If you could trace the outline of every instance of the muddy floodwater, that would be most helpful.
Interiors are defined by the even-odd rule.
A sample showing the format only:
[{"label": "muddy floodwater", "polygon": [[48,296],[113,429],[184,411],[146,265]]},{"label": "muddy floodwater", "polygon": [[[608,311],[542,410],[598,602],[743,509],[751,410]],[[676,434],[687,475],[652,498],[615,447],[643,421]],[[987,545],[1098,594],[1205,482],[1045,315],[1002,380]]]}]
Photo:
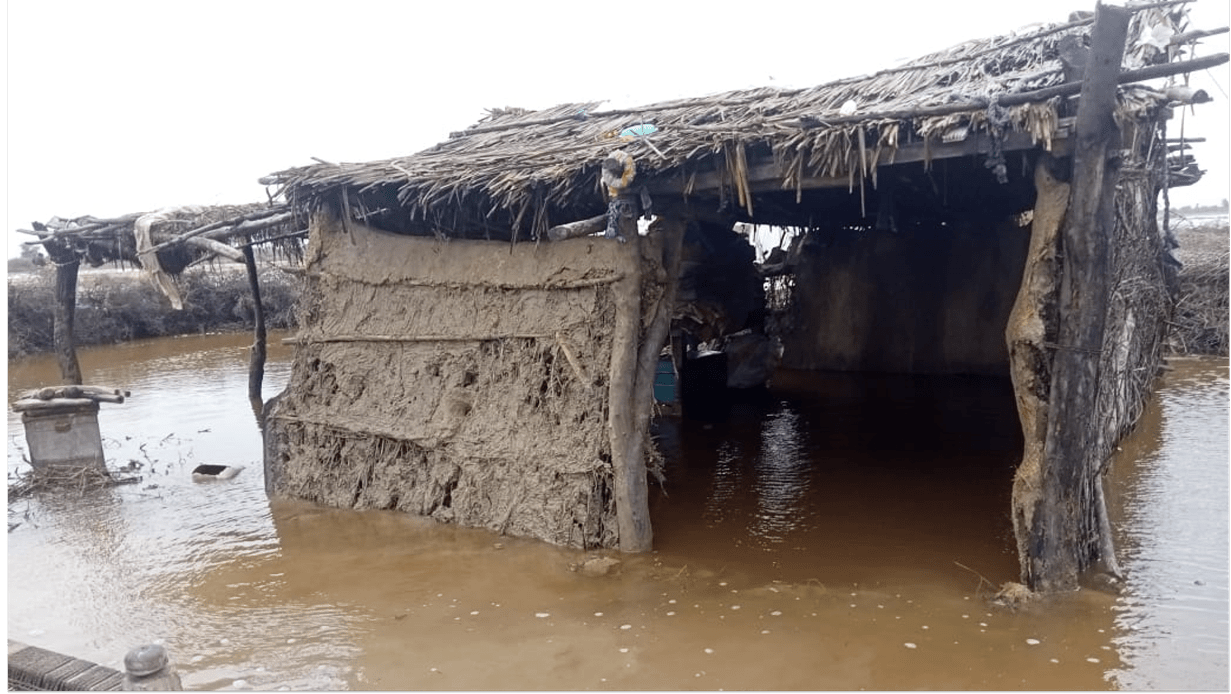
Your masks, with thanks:
[{"label": "muddy floodwater", "polygon": [[[128,387],[133,397],[123,405],[103,405],[100,421],[111,466],[138,461],[142,482],[99,492],[45,496],[10,503],[7,559],[8,637],[119,668],[125,649],[148,641],[166,644],[188,689],[1226,689],[1228,685],[1228,372],[1226,360],[1176,360],[1115,463],[1108,495],[1128,584],[1122,597],[1081,590],[1013,611],[989,605],[989,592],[1018,575],[1008,514],[1010,485],[1021,442],[1009,386],[1003,380],[783,373],[771,391],[693,419],[662,418],[654,431],[665,457],[665,481],[651,493],[656,552],[628,557],[608,576],[574,570],[587,553],[386,512],[353,512],[266,498],[263,489],[259,433],[246,397],[247,335],[153,340],[80,352],[87,383]],[[58,381],[53,359],[10,361],[8,393]],[[193,484],[189,471],[201,462],[248,466],[234,480]],[[25,441],[18,416],[9,412],[9,475],[24,470]],[[274,395],[288,379],[289,353],[279,348],[272,351],[265,397]]]}]

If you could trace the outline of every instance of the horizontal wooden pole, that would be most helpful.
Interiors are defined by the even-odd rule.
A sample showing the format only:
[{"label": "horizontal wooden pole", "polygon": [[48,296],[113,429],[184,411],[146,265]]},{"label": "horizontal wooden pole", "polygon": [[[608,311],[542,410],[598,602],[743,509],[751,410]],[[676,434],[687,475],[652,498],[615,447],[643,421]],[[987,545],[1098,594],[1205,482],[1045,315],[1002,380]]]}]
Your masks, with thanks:
[{"label": "horizontal wooden pole", "polygon": [[446,335],[336,335],[324,337],[303,337],[297,336],[283,339],[281,343],[290,345],[364,342],[385,343],[421,343],[444,342],[478,342],[511,339],[544,339],[553,338],[552,334],[510,333],[511,334],[493,335],[456,336]]},{"label": "horizontal wooden pole", "polygon": [[558,241],[578,237],[587,236],[605,230],[607,223],[607,216],[604,214],[587,219],[563,224],[550,228],[547,233],[549,241]]},{"label": "horizontal wooden pole", "polygon": [[[859,123],[874,120],[894,119],[902,120],[926,117],[934,117],[987,108],[988,99],[980,99],[976,101],[954,103],[925,108],[860,113],[847,116],[827,117],[813,117],[808,120],[812,127],[817,127]],[[1120,72],[1115,81],[1119,84],[1125,84],[1198,71],[1218,66],[1228,62],[1229,56],[1226,52],[1196,59],[1149,66],[1139,69]],[[998,101],[1000,106],[1011,106],[1043,101],[1059,96],[1070,96],[1078,94],[1082,87],[1083,81],[1074,81],[1036,90],[1002,95]]]},{"label": "horizontal wooden pole", "polygon": [[212,239],[219,239],[248,234],[290,222],[295,214],[290,211],[279,211],[275,208],[256,213],[252,213],[243,217],[208,224],[188,231],[155,245],[152,250],[159,251],[201,236],[205,236]]},{"label": "horizontal wooden pole", "polygon": [[201,237],[187,239],[183,242],[187,245],[194,246],[226,258],[239,262],[244,262],[244,256],[241,250],[215,240]]},{"label": "horizontal wooden pole", "polygon": [[116,388],[110,388],[98,386],[78,385],[66,385],[64,386],[50,386],[35,390],[25,392],[20,397],[47,400],[58,398],[86,398],[109,402],[122,403],[125,397],[131,394],[127,391]]},{"label": "horizontal wooden pole", "polygon": [[[956,158],[992,152],[993,143],[990,135],[977,132],[958,142],[915,142],[892,149],[884,149],[872,167]],[[748,186],[753,193],[818,189],[823,188],[847,188],[858,183],[860,174],[835,176],[803,176],[797,186],[785,183],[793,173],[775,161],[751,166],[748,171]],[[730,186],[729,174],[718,171],[698,172],[688,178],[676,175],[670,178],[647,181],[645,185],[652,195],[681,194],[691,185],[691,195],[713,191],[725,183]],[[1039,145],[1028,132],[1012,132],[1005,136],[1001,148],[1005,152],[1033,149]],[[1062,122],[1052,143],[1052,152],[1063,156],[1068,146],[1068,120]]]},{"label": "horizontal wooden pole", "polygon": [[42,410],[52,410],[82,407],[97,407],[97,401],[90,398],[60,398],[51,400],[31,399],[19,399],[12,404],[12,409],[16,412],[22,412]]}]

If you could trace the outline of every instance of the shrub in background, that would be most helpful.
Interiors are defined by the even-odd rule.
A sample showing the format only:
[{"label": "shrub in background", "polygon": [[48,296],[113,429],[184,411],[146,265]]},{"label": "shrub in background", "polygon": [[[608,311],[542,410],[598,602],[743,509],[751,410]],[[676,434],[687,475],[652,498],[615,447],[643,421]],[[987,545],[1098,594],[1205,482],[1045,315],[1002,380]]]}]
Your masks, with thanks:
[{"label": "shrub in background", "polygon": [[[172,309],[169,302],[141,272],[99,274],[84,272],[79,276],[75,329],[77,345],[113,344],[136,339],[187,334],[252,330],[255,308],[243,267],[224,266],[219,268],[192,268],[177,278],[185,306],[180,312]],[[54,290],[54,268],[42,268],[34,272],[10,274],[8,283],[9,331],[9,358],[53,350]],[[267,329],[294,328],[294,304],[300,292],[300,279],[276,268],[264,267],[259,272]]]}]

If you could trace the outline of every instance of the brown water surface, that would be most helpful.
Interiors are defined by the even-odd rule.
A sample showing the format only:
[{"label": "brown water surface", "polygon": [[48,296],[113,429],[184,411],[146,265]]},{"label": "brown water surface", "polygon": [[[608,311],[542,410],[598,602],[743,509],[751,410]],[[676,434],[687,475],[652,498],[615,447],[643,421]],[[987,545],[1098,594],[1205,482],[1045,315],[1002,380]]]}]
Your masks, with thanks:
[{"label": "brown water surface", "polygon": [[[784,373],[775,390],[698,420],[662,419],[655,432],[666,458],[666,482],[652,494],[656,552],[624,558],[614,575],[593,577],[572,569],[588,554],[393,513],[341,511],[264,497],[259,436],[246,397],[247,336],[206,336],[81,351],[87,382],[131,388],[130,402],[104,408],[100,419],[112,465],[139,460],[147,477],[139,484],[80,496],[48,496],[10,504],[8,547],[8,636],[116,667],[126,648],[152,640],[167,644],[189,689],[263,689],[970,689],[1219,688],[1227,683],[1226,362],[1200,362],[1171,374],[1117,467],[1113,497],[1131,589],[1122,600],[1084,590],[1012,612],[987,604],[988,585],[1016,579],[1007,498],[1021,443],[1008,386],[1003,381]],[[52,359],[10,361],[9,392],[57,381]],[[248,465],[235,480],[194,485],[188,472],[201,462]],[[25,444],[18,417],[9,413],[9,471],[19,471]],[[288,354],[272,351],[266,397],[287,381]],[[1201,416],[1200,423],[1178,431],[1173,423]]]}]

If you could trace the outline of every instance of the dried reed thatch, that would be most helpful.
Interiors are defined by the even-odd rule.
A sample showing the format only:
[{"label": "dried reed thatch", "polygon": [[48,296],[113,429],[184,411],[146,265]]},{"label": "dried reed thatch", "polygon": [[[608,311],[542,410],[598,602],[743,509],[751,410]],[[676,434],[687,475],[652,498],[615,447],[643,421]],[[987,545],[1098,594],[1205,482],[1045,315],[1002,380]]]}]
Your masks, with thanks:
[{"label": "dried reed thatch", "polygon": [[1176,231],[1180,246],[1176,254],[1183,265],[1178,274],[1178,290],[1172,310],[1167,348],[1174,355],[1228,355],[1229,273],[1231,258],[1228,249],[1228,229],[1225,222],[1204,227],[1190,226]]},{"label": "dried reed thatch", "polygon": [[[892,163],[901,146],[958,141],[980,132],[998,140],[1017,132],[1046,147],[1057,135],[1061,119],[1072,114],[1064,96],[1078,93],[1072,60],[1088,42],[1092,17],[1075,17],[1072,21],[1024,33],[971,41],[874,75],[840,80],[808,89],[751,89],[655,104],[636,109],[600,111],[598,102],[568,103],[540,111],[495,109],[473,126],[418,154],[384,161],[347,164],[324,163],[277,172],[265,178],[301,214],[328,203],[371,225],[398,233],[476,238],[540,238],[550,226],[600,214],[606,207],[600,182],[601,162],[619,147],[636,157],[637,183],[671,183],[670,190],[696,197],[699,177],[719,177],[722,196],[737,200],[746,220],[755,216],[749,172],[757,166],[772,166],[778,189],[799,194],[804,178],[819,177],[846,179],[851,187],[875,184],[877,166]],[[1145,70],[1187,56],[1186,12],[1179,3],[1155,4],[1135,13],[1124,68]],[[1167,101],[1164,95],[1140,85],[1121,89],[1121,118],[1146,118]],[[645,123],[648,127],[633,135],[627,130]]]},{"label": "dried reed thatch", "polygon": [[36,237],[60,263],[72,256],[95,267],[111,262],[126,263],[142,266],[139,229],[143,224],[148,231],[148,242],[161,270],[175,276],[192,264],[221,255],[235,258],[243,245],[270,244],[277,254],[297,260],[301,254],[306,229],[301,229],[284,204],[253,203],[241,205],[189,206],[134,213],[114,218],[81,217],[70,219],[53,218],[45,223],[33,223],[34,230],[20,230]]}]

